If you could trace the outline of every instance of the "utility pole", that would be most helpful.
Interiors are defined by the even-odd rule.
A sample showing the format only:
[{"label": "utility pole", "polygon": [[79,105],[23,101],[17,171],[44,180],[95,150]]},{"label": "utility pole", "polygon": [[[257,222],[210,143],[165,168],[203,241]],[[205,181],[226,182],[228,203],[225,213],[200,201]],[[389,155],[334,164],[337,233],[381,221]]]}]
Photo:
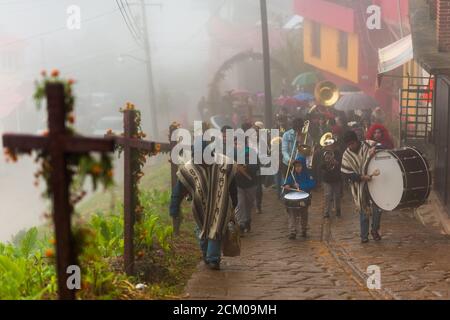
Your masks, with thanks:
[{"label": "utility pole", "polygon": [[154,139],[158,139],[159,133],[156,115],[156,110],[157,106],[153,77],[153,71],[151,55],[151,51],[148,30],[148,26],[146,10],[146,5],[145,0],[141,0],[142,21],[143,37],[143,42],[145,55],[146,65],[146,69],[148,81],[148,92],[150,108],[150,115],[151,135]]},{"label": "utility pole", "polygon": [[271,86],[270,61],[270,54],[269,37],[268,26],[267,7],[266,0],[260,0],[261,18],[262,33],[263,55],[264,75],[265,97],[265,127],[272,130],[273,124],[272,98]]}]

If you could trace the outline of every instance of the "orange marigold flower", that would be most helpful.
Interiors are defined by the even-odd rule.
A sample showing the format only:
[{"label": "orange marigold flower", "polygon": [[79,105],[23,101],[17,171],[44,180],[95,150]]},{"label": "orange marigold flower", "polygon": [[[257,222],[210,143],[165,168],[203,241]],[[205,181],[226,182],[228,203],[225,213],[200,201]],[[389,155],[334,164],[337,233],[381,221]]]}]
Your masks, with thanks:
[{"label": "orange marigold flower", "polygon": [[49,135],[49,131],[47,130],[46,130],[41,134],[46,137],[47,136]]},{"label": "orange marigold flower", "polygon": [[7,163],[8,161],[17,162],[17,158],[18,160],[16,153],[12,150],[8,148],[4,148],[4,156],[5,156]]},{"label": "orange marigold flower", "polygon": [[76,81],[73,79],[69,79],[68,82],[69,85],[73,85]]},{"label": "orange marigold flower", "polygon": [[45,257],[50,258],[54,257],[54,251],[51,249],[47,249],[45,252]]},{"label": "orange marigold flower", "polygon": [[101,174],[101,173],[103,170],[101,166],[97,164],[95,165],[91,168],[91,172],[95,175],[97,175]]},{"label": "orange marigold flower", "polygon": [[68,117],[68,121],[70,124],[74,124],[75,122],[75,116],[73,114],[69,114]]},{"label": "orange marigold flower", "polygon": [[112,135],[113,133],[112,129],[108,129],[107,132],[108,135]]},{"label": "orange marigold flower", "polygon": [[55,69],[53,71],[52,69],[51,76],[54,77],[58,77],[60,73],[59,70]]},{"label": "orange marigold flower", "polygon": [[126,105],[126,109],[129,110],[134,110],[135,107],[134,104],[130,103],[132,102],[127,102]]},{"label": "orange marigold flower", "polygon": [[107,173],[107,176],[111,178],[112,178],[114,174],[113,170],[109,170]]},{"label": "orange marigold flower", "polygon": [[81,281],[81,288],[84,290],[86,290],[90,288],[90,284],[86,281]]},{"label": "orange marigold flower", "polygon": [[137,255],[140,259],[141,258],[144,256],[144,250],[143,252],[142,250],[138,252]]}]

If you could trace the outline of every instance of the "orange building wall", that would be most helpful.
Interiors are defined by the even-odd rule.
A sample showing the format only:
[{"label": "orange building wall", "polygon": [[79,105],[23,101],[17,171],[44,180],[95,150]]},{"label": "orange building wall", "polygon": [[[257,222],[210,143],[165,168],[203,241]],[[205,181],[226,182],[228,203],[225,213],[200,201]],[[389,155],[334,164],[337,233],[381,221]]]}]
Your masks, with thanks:
[{"label": "orange building wall", "polygon": [[348,65],[346,69],[338,66],[339,57],[338,52],[339,30],[330,27],[325,25],[321,25],[321,56],[320,58],[312,56],[312,47],[311,34],[312,22],[309,20],[304,20],[304,62],[323,70],[358,84],[359,48],[359,43],[357,34],[348,34]]}]

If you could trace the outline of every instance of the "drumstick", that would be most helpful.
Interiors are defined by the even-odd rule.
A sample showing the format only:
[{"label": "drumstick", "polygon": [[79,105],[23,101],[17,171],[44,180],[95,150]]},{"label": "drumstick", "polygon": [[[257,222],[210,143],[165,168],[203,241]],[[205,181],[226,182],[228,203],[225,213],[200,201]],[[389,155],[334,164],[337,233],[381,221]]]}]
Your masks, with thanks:
[{"label": "drumstick", "polygon": [[[295,178],[294,173],[293,175],[293,171],[291,171],[291,175],[295,184],[297,184]],[[289,189],[291,190],[295,190],[300,192],[301,190],[298,188],[295,189],[291,188]]]}]

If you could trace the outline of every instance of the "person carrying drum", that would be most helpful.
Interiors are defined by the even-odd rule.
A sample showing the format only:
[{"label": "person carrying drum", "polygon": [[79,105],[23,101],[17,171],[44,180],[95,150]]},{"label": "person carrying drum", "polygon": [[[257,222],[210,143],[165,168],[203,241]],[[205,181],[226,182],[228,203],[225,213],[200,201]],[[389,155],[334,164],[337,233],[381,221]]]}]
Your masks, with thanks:
[{"label": "person carrying drum", "polygon": [[367,243],[369,240],[369,216],[372,212],[372,228],[371,235],[376,242],[382,239],[379,233],[381,217],[381,213],[375,206],[371,205],[367,185],[375,174],[369,176],[364,172],[368,162],[375,153],[376,142],[370,140],[360,141],[354,131],[347,131],[343,138],[347,148],[343,155],[341,166],[341,171],[348,180],[350,180],[350,185],[354,201],[360,214],[361,243]]},{"label": "person carrying drum", "polygon": [[[288,177],[283,187],[285,191],[292,192],[301,192],[310,194],[311,190],[315,188],[316,183],[309,173],[307,168],[306,159],[300,156],[293,162],[293,168]],[[297,206],[287,206],[286,208],[288,215],[289,235],[289,239],[293,240],[296,239],[299,223],[301,224],[302,232],[302,237],[306,238],[307,234],[308,220],[308,209],[311,203],[311,196],[309,195],[308,199],[299,201]]]}]

